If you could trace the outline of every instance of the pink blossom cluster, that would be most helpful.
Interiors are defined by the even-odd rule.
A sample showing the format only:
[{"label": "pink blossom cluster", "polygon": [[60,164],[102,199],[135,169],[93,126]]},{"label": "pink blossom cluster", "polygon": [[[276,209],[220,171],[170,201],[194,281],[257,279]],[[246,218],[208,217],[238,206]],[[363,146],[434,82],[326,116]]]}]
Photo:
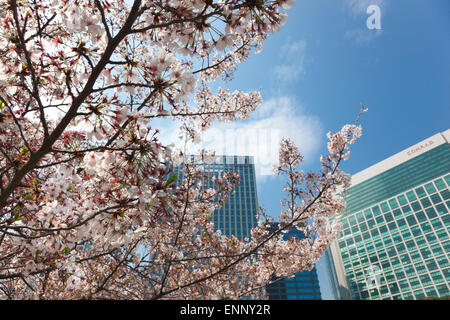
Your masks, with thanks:
[{"label": "pink blossom cluster", "polygon": [[[338,186],[348,186],[348,177],[337,168],[349,146],[361,134],[358,126],[346,126],[338,133],[329,135],[329,155],[322,157],[322,171],[315,173],[305,173],[297,169],[302,159],[293,143],[287,140],[281,144],[279,173],[287,176],[286,197],[280,217],[281,229],[271,234],[262,219],[248,240],[225,236],[214,227],[212,214],[222,206],[239,183],[239,176],[231,171],[215,178],[194,163],[185,163],[183,152],[160,142],[161,133],[151,125],[154,119],[181,120],[193,141],[215,121],[230,121],[247,118],[262,102],[259,92],[230,91],[220,88],[214,93],[208,84],[220,77],[230,79],[237,65],[246,60],[251,53],[260,49],[269,34],[278,30],[286,19],[285,9],[294,3],[290,0],[258,1],[229,0],[205,1],[164,0],[160,1],[135,0],[131,3],[123,0],[46,0],[38,1],[0,0],[0,299],[216,299],[263,295],[263,287],[271,281],[273,275],[288,276],[298,271],[311,268],[338,232],[337,225],[327,225],[328,219],[343,209],[344,203],[337,194]],[[308,236],[303,240],[283,241],[282,233],[291,226],[301,230]],[[175,165],[184,165],[183,180],[170,169]],[[202,159],[212,159],[213,154],[205,151],[201,155]],[[214,187],[209,189],[204,181],[213,181]]]}]

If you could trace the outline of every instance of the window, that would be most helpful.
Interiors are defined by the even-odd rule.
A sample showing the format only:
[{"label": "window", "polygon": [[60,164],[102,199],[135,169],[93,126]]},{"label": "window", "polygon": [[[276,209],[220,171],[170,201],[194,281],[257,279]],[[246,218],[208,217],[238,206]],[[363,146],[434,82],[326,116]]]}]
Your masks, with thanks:
[{"label": "window", "polygon": [[392,236],[394,243],[398,243],[402,241],[402,239],[400,235],[401,234],[396,233],[398,234],[395,234]]},{"label": "window", "polygon": [[[381,203],[381,208],[383,212],[384,213],[390,210],[389,207],[386,202],[382,202],[384,203]],[[375,215],[379,215],[377,214],[375,213]]]},{"label": "window", "polygon": [[362,222],[359,226],[362,232],[364,232],[368,230],[367,224],[364,222]]},{"label": "window", "polygon": [[437,262],[437,264],[441,267],[439,268],[444,268],[448,266],[449,266],[449,264],[447,258],[444,256],[443,256],[436,258]]},{"label": "window", "polygon": [[432,194],[436,192],[436,190],[432,183],[429,183],[425,185],[425,188],[428,194]]},{"label": "window", "polygon": [[416,245],[413,240],[410,240],[406,242],[406,245],[409,251],[413,251],[411,250],[416,249]]},{"label": "window", "polygon": [[416,277],[414,277],[409,280],[411,288],[414,289],[416,289],[420,287],[420,283],[418,278]]},{"label": "window", "polygon": [[435,194],[431,196],[430,197],[430,198],[433,203],[433,204],[437,204],[441,202],[442,202],[442,200],[438,193]]},{"label": "window", "polygon": [[410,239],[412,236],[411,232],[409,230],[405,230],[401,232],[402,236],[404,240]]},{"label": "window", "polygon": [[447,253],[450,253],[450,241],[447,241],[442,244],[444,249]]},{"label": "window", "polygon": [[395,270],[395,274],[398,280],[404,279],[405,278],[405,274],[403,270],[404,269],[397,269],[399,270]]},{"label": "window", "polygon": [[[422,259],[418,251],[415,251],[410,253],[411,258],[413,261],[414,262],[421,261]],[[416,266],[417,268],[417,265]]]},{"label": "window", "polygon": [[420,211],[422,209],[418,201],[414,201],[416,202],[411,203],[411,206],[414,211],[415,212]]},{"label": "window", "polygon": [[378,251],[380,248],[383,248],[382,241],[380,240],[378,240],[374,242],[375,247]]},{"label": "window", "polygon": [[362,223],[364,220],[364,216],[362,212],[358,212],[360,213],[357,213],[356,218],[357,216],[358,223]]},{"label": "window", "polygon": [[386,247],[390,246],[393,242],[391,238],[388,236],[387,236],[383,238],[383,241]]},{"label": "window", "polygon": [[416,264],[415,266],[418,274],[422,274],[426,272],[427,271],[425,266],[423,262]]},{"label": "window", "polygon": [[[374,206],[373,208],[372,206],[372,211],[375,216],[379,216],[377,215],[381,214],[381,211],[379,207],[378,206]],[[384,204],[387,208],[387,204],[385,203]]]},{"label": "window", "polygon": [[380,250],[378,253],[379,259],[382,260],[383,260],[387,258],[387,254],[385,250]]},{"label": "window", "polygon": [[427,233],[431,231],[432,229],[431,225],[429,224],[431,223],[426,222],[424,223],[422,223],[421,226],[424,233]]},{"label": "window", "polygon": [[410,287],[408,281],[404,280],[402,281],[401,282],[400,280],[399,285],[402,291],[406,291],[410,289]]},{"label": "window", "polygon": [[449,190],[445,190],[439,193],[441,194],[441,195],[444,200],[446,200],[450,199],[450,192]]},{"label": "window", "polygon": [[388,230],[386,226],[381,226],[380,228],[379,226],[380,233],[381,231],[381,236],[385,237],[385,236],[389,234]]},{"label": "window", "polygon": [[450,215],[448,214],[442,217],[441,218],[444,223],[447,227],[450,226]]},{"label": "window", "polygon": [[426,218],[424,213],[422,212],[424,211],[420,211],[416,213],[416,218],[418,219],[419,223],[427,220],[426,219]]},{"label": "window", "polygon": [[437,286],[437,289],[439,293],[441,296],[448,295],[449,293],[449,291],[447,285],[443,284],[445,285],[441,285]]},{"label": "window", "polygon": [[434,182],[438,190],[442,190],[442,189],[446,188],[446,186],[443,180],[441,179],[437,179],[439,180],[435,180]]},{"label": "window", "polygon": [[401,265],[400,261],[398,257],[395,257],[390,260],[393,267],[394,268],[400,267]]},{"label": "window", "polygon": [[372,219],[371,218],[373,217],[372,213],[370,209],[366,209],[365,211],[364,209],[364,213],[366,220]]},{"label": "window", "polygon": [[434,208],[433,207],[429,207],[431,208],[426,209],[426,213],[428,217],[430,220],[437,216],[437,214]]},{"label": "window", "polygon": [[420,252],[423,258],[426,259],[431,257],[432,255],[430,249],[426,248],[424,248],[420,250]]},{"label": "window", "polygon": [[386,221],[389,222],[393,221],[393,217],[391,213],[389,212],[384,215]]},{"label": "window", "polygon": [[432,287],[425,289],[425,293],[427,297],[431,297],[432,296],[437,297],[437,293],[435,289]]},{"label": "window", "polygon": [[401,230],[407,227],[407,225],[405,219],[401,218],[403,219],[399,219],[397,222],[398,225],[400,229]]},{"label": "window", "polygon": [[393,256],[397,255],[397,253],[394,247],[391,247],[387,249],[387,254],[388,252],[389,257],[393,257]]},{"label": "window", "polygon": [[410,292],[403,294],[403,299],[406,300],[412,300],[413,298],[413,296],[411,292]]},{"label": "window", "polygon": [[[435,230],[439,229],[443,227],[442,222],[441,224],[440,219],[433,219],[435,220],[431,221],[431,223],[433,227]],[[438,211],[439,213],[439,208]]]},{"label": "window", "polygon": [[420,201],[423,207],[425,208],[431,206],[431,202],[430,201],[427,197],[420,200]]},{"label": "window", "polygon": [[419,198],[421,198],[425,196],[426,196],[425,190],[421,187],[415,189],[416,193],[417,194]]},{"label": "window", "polygon": [[402,262],[404,265],[410,263],[411,261],[409,256],[407,255],[409,254],[405,254],[401,256],[400,257],[400,258]]},{"label": "window", "polygon": [[399,218],[402,217],[402,213],[400,209],[397,209],[393,211],[394,216],[395,218]]},{"label": "window", "polygon": [[415,219],[414,215],[411,215],[406,218],[408,219],[406,219],[409,225],[409,226],[413,226],[417,224],[417,220]]},{"label": "window", "polygon": [[396,222],[392,222],[388,224],[388,227],[391,232],[394,232],[398,230],[396,229],[398,229],[396,224],[394,223]]},{"label": "window", "polygon": [[[408,215],[412,213],[411,207],[408,205],[402,207],[402,212],[403,210],[404,215]],[[420,208],[419,209],[420,211]]]},{"label": "window", "polygon": [[[386,281],[389,282],[395,281],[394,273],[392,272],[387,272],[385,276],[386,276]],[[385,270],[387,269],[384,269],[384,267],[382,264],[383,268],[383,270]]]},{"label": "window", "polygon": [[407,201],[404,195],[401,195],[397,197],[397,199],[401,206],[405,205],[406,203],[407,205]]},{"label": "window", "polygon": [[385,223],[385,222],[383,218],[383,216],[380,216],[376,218],[376,222],[378,226],[379,226]]},{"label": "window", "polygon": [[397,284],[398,283],[391,283],[393,284],[389,284],[389,289],[391,293],[391,294],[395,294],[399,292],[399,288]]},{"label": "window", "polygon": [[380,236],[380,235],[377,229],[373,229],[371,232],[372,238],[375,239],[379,238]]},{"label": "window", "polygon": [[[432,233],[431,233],[427,235],[426,234],[426,238],[428,242],[428,243],[432,244],[436,242],[437,240],[436,236]],[[442,241],[444,239],[442,238],[441,238],[439,234],[440,232],[441,231],[437,232],[437,234]],[[445,232],[447,230],[443,229],[445,230],[440,230]]]},{"label": "window", "polygon": [[444,204],[440,204],[436,206],[437,212],[441,215],[442,215],[448,212],[448,211],[445,206]]},{"label": "window", "polygon": [[409,201],[411,202],[417,199],[413,191],[410,191],[406,193],[406,195]]},{"label": "window", "polygon": [[431,246],[431,249],[436,256],[442,254],[443,252],[443,250],[439,244],[438,244]]},{"label": "window", "polygon": [[419,289],[421,290],[418,290],[414,291],[414,295],[416,299],[422,298],[426,296],[425,295],[423,291],[424,290]]},{"label": "window", "polygon": [[399,206],[395,198],[391,199],[388,201],[391,208],[391,209],[395,209]]},{"label": "window", "polygon": [[430,272],[435,270],[439,268],[438,267],[434,260],[432,259],[428,260],[425,263],[427,267]]},{"label": "window", "polygon": [[396,248],[399,254],[404,253],[406,250],[405,245],[401,243],[397,245],[396,244]]},{"label": "window", "polygon": [[435,283],[437,284],[443,282],[444,280],[441,273],[438,271],[436,272],[431,273],[431,276],[434,282]]}]

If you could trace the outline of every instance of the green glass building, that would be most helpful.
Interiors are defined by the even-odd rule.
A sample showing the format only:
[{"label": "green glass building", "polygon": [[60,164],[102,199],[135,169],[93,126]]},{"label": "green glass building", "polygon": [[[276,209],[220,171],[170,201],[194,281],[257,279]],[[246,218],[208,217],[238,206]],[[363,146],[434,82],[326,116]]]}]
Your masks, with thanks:
[{"label": "green glass building", "polygon": [[449,262],[450,244],[450,129],[433,136],[352,176],[352,183],[346,195],[347,209],[341,216],[343,229],[338,239],[331,246],[325,256],[331,281],[331,287],[336,299],[416,299],[429,296],[439,297],[450,295],[450,266]]}]

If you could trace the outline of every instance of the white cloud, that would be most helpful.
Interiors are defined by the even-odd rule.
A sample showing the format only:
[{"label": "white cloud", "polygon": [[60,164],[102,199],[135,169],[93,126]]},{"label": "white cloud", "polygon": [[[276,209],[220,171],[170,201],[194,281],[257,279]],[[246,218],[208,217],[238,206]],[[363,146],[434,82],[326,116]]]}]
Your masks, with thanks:
[{"label": "white cloud", "polygon": [[279,54],[280,63],[274,67],[273,72],[277,80],[281,81],[281,83],[288,83],[296,79],[301,75],[305,73],[304,64],[307,44],[306,40],[299,40],[292,42],[290,41],[282,46],[280,49],[280,56]]},{"label": "white cloud", "polygon": [[292,97],[282,96],[268,100],[247,120],[228,123],[217,123],[203,134],[201,147],[211,150],[215,150],[217,155],[252,155],[255,159],[256,174],[260,179],[264,176],[272,175],[272,167],[278,163],[279,143],[282,138],[290,138],[296,143],[306,162],[311,161],[317,153],[323,134],[323,129],[318,117],[304,114],[296,101]]},{"label": "white cloud", "polygon": [[380,8],[382,13],[384,13],[386,8],[387,2],[386,0],[345,0],[344,3],[344,10],[348,11],[353,17],[364,15],[368,14],[366,12],[367,8],[371,5],[376,5]]},{"label": "white cloud", "polygon": [[[385,0],[345,0],[343,4],[343,10],[350,14],[353,18],[357,20],[359,25],[345,33],[346,38],[353,41],[357,44],[361,45],[370,43],[382,35],[382,22],[386,13],[387,1]],[[374,11],[370,10],[368,13],[367,8],[374,5],[380,9],[378,22],[381,29],[377,28],[373,28],[369,29],[367,23],[372,24],[373,20],[368,21],[369,18],[373,18]]]},{"label": "white cloud", "polygon": [[382,34],[382,29],[376,30],[370,30],[366,28],[356,28],[354,29],[346,32],[345,35],[346,38],[355,42],[358,44],[366,44],[371,42]]}]

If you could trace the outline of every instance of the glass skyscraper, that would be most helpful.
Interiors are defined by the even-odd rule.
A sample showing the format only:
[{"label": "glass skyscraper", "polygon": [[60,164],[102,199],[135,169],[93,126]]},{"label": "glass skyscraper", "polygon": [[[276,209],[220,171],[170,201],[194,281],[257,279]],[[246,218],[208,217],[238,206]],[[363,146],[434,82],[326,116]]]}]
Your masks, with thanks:
[{"label": "glass skyscraper", "polygon": [[337,299],[416,299],[428,296],[442,297],[450,294],[450,267],[449,263],[450,243],[450,130],[439,133],[376,164],[352,176],[352,183],[346,195],[347,209],[341,216],[343,230],[338,238],[326,253],[331,281],[331,288]]},{"label": "glass skyscraper", "polygon": [[[203,162],[196,157],[192,155],[190,160],[200,166],[204,167],[205,172],[211,173],[211,176],[219,176],[222,172],[230,171],[237,172],[240,176],[240,183],[222,207],[213,213],[214,224],[216,229],[220,229],[226,236],[233,235],[239,239],[243,239],[250,236],[251,229],[257,225],[257,221],[256,216],[258,207],[254,160],[252,156],[216,156],[215,160],[211,163]],[[212,180],[204,182],[206,188],[213,187]],[[179,167],[174,170],[181,177],[181,168]]]},{"label": "glass skyscraper", "polygon": [[[288,278],[282,278],[278,279],[273,283],[267,286],[266,289],[269,300],[321,300],[321,296],[318,278],[315,266],[311,271],[306,271],[298,272],[294,277]],[[301,239],[303,236],[299,230],[291,229],[284,235],[285,241],[292,237]],[[271,231],[275,231],[278,227],[278,223],[273,223]]]},{"label": "glass skyscraper", "polygon": [[[206,172],[211,173],[211,176],[219,176],[222,172],[231,171],[237,172],[240,176],[240,184],[231,195],[221,208],[214,211],[213,216],[215,228],[221,230],[223,234],[236,236],[239,240],[250,236],[251,229],[257,225],[257,210],[258,206],[254,159],[250,156],[217,156],[212,163],[207,163],[202,161],[195,156],[191,155],[189,160],[197,165],[202,166]],[[316,267],[309,271],[300,272],[291,278],[280,279],[266,288],[268,293],[269,299],[295,300],[302,299],[321,299]],[[298,231],[291,230],[284,236],[288,238],[292,236],[301,237]],[[177,167],[173,170],[182,179],[181,167]],[[206,188],[213,187],[212,181],[203,181]],[[271,228],[276,228],[277,224],[273,224]]]}]

